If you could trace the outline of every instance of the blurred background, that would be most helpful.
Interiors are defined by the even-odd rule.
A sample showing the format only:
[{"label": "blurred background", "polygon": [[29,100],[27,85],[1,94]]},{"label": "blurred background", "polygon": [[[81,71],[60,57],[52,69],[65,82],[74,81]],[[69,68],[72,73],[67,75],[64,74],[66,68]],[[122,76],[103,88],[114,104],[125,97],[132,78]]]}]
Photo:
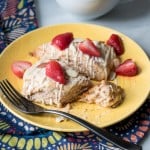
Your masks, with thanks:
[{"label": "blurred background", "polygon": [[35,0],[35,2],[37,9],[37,16],[39,21],[39,25],[42,26],[64,23],[77,23],[75,22],[89,23],[101,25],[109,27],[119,31],[125,34],[134,40],[143,48],[146,53],[150,56],[149,40],[150,38],[150,0],[120,0],[119,4],[109,12],[106,14],[98,18],[89,20],[77,18],[69,13],[69,12],[60,7],[56,1],[54,0],[51,1],[47,0],[41,1],[43,0]]}]

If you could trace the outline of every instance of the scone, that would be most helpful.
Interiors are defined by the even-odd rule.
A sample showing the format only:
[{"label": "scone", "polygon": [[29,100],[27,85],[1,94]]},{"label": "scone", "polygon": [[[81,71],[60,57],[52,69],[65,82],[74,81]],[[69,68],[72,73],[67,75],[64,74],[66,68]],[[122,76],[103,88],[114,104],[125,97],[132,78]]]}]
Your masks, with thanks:
[{"label": "scone", "polygon": [[100,50],[101,56],[99,57],[90,56],[80,51],[78,45],[84,41],[86,39],[74,39],[65,50],[59,50],[58,48],[54,46],[50,43],[46,43],[38,47],[35,51],[34,55],[40,59],[42,58],[49,59],[55,59],[63,61],[71,67],[76,70],[80,73],[83,74],[91,79],[93,79],[99,81],[103,80],[107,80],[111,72],[120,62],[118,61],[120,61],[116,55],[113,48],[112,47],[105,44],[104,42],[92,41],[96,47]]},{"label": "scone", "polygon": [[91,83],[89,78],[84,76],[80,74],[76,71],[71,68],[66,64],[63,62],[59,62],[63,68],[65,73],[65,77],[67,82],[65,84],[61,84],[52,79],[47,76],[46,77],[45,68],[45,64],[50,60],[41,59],[41,60],[37,62],[32,66],[28,69],[26,71],[23,77],[23,88],[22,92],[25,97],[32,101],[49,105],[55,105],[58,107],[62,107],[68,103],[75,101],[79,95],[85,91],[90,87]]},{"label": "scone", "polygon": [[99,84],[94,86],[82,95],[80,101],[82,101],[88,103],[94,103],[98,104],[103,107],[116,107],[120,104],[121,104],[125,96],[125,94],[122,88],[111,82],[102,80]]}]

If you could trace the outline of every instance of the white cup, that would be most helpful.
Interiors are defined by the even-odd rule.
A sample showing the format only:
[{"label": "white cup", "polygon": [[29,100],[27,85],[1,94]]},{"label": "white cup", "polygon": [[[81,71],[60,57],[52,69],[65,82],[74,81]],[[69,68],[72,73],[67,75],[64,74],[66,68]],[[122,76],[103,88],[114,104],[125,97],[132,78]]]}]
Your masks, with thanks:
[{"label": "white cup", "polygon": [[74,15],[75,16],[82,19],[90,19],[95,18],[101,16],[105,14],[115,7],[118,4],[119,0],[56,0],[57,3],[63,8],[67,11]]}]

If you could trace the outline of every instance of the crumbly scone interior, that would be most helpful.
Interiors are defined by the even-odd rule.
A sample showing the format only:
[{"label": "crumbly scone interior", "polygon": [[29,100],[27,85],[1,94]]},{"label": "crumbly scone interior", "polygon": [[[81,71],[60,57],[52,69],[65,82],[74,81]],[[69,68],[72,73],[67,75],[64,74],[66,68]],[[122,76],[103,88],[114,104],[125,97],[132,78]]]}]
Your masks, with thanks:
[{"label": "crumbly scone interior", "polygon": [[88,103],[93,103],[98,104],[103,107],[111,107],[115,108],[116,107],[122,103],[125,96],[124,90],[119,86],[118,86],[115,84],[111,82],[103,80],[99,84],[94,86],[87,91],[88,92],[83,93],[83,95],[81,95],[80,100],[80,101]]}]

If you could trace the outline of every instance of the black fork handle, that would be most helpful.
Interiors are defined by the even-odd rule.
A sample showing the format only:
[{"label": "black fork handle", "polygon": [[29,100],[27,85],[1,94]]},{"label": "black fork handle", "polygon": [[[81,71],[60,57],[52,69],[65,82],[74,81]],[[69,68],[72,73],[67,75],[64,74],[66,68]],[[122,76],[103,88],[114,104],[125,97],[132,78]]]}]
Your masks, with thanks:
[{"label": "black fork handle", "polygon": [[114,135],[110,133],[103,129],[101,129],[90,123],[78,117],[71,114],[69,114],[65,112],[54,110],[47,110],[44,112],[56,114],[62,116],[71,120],[81,125],[82,126],[83,126],[88,129],[94,133],[98,136],[108,141],[113,144],[119,148],[121,148],[123,150],[142,150],[142,147],[138,145],[131,143],[128,142],[123,140],[119,137],[117,137]]}]

